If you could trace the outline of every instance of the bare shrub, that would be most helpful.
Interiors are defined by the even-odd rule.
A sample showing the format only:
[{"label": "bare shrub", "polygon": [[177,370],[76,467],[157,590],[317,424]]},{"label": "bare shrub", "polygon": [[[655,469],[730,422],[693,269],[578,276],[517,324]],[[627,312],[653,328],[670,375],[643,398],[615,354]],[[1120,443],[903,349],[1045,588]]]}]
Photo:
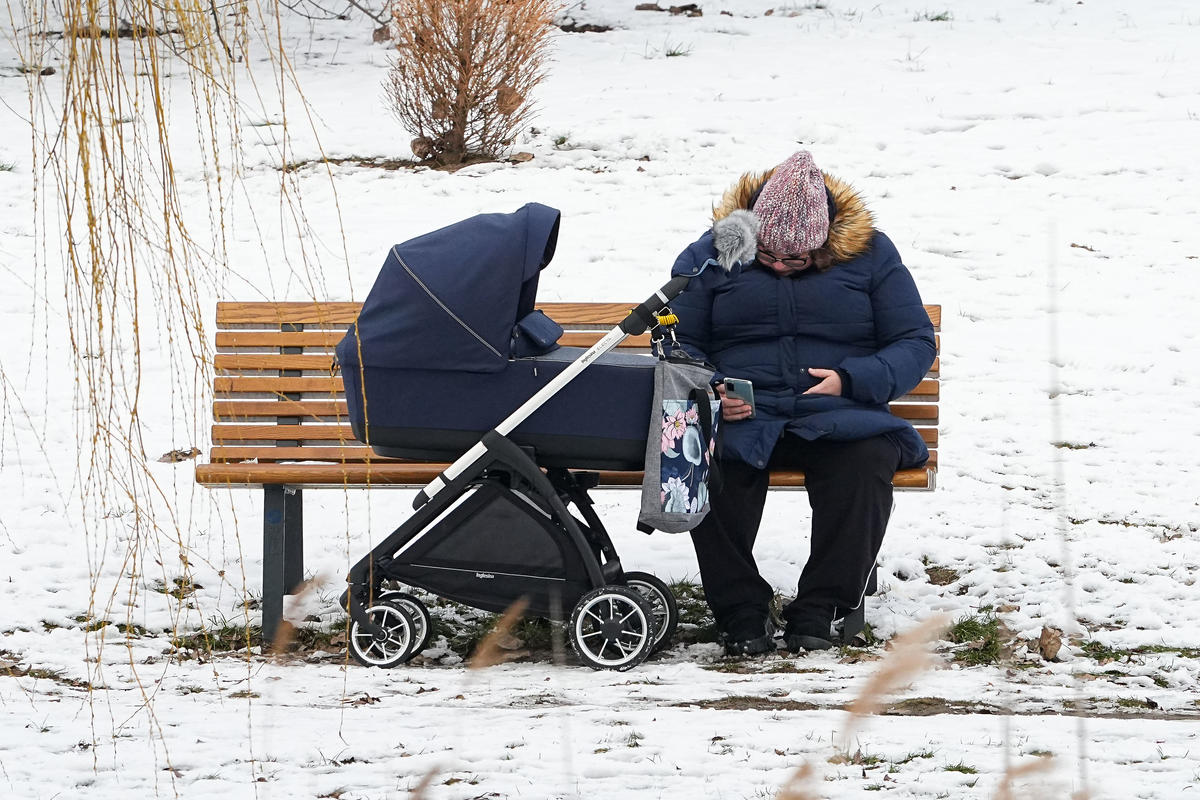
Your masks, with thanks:
[{"label": "bare shrub", "polygon": [[397,0],[392,9],[396,53],[385,87],[392,110],[413,138],[413,155],[445,164],[461,163],[471,156],[494,158],[503,155],[532,116],[531,92],[544,78],[553,17],[560,4],[552,0]]}]

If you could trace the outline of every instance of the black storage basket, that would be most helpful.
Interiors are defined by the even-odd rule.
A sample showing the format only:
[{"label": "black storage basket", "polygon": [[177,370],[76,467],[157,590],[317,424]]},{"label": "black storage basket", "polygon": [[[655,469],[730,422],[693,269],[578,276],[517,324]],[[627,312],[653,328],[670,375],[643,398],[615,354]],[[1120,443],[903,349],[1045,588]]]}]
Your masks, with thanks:
[{"label": "black storage basket", "polygon": [[464,604],[489,611],[502,612],[520,597],[527,597],[529,615],[562,619],[591,586],[581,553],[560,525],[532,499],[496,480],[488,480],[464,494],[462,499],[437,518],[417,540],[380,566],[388,576]]}]

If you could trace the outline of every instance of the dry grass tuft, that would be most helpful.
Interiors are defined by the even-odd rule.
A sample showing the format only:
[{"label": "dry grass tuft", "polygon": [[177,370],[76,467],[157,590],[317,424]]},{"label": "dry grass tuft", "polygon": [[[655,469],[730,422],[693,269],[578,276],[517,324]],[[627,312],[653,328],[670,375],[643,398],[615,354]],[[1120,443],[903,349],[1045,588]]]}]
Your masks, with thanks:
[{"label": "dry grass tuft", "polygon": [[[937,615],[892,640],[892,648],[858,695],[848,708],[849,716],[842,732],[838,755],[831,759],[832,763],[861,763],[846,755],[858,723],[862,717],[876,713],[881,707],[886,696],[930,666],[933,658],[927,647],[949,625],[949,619],[944,615]],[[799,766],[779,789],[775,800],[817,800],[822,796],[811,786],[817,773],[810,759]]]},{"label": "dry grass tuft", "polygon": [[[1013,783],[1017,780],[1048,771],[1053,768],[1054,761],[1052,757],[1044,756],[1014,767],[1010,765],[1001,777],[1001,781],[992,800],[1020,800],[1019,796],[1013,794]],[[1086,794],[1081,792],[1073,796],[1077,800],[1086,800],[1079,794]]]},{"label": "dry grass tuft", "polygon": [[811,785],[815,775],[815,771],[811,763],[806,761],[798,767],[780,788],[776,795],[776,800],[820,800],[820,795],[813,790]]},{"label": "dry grass tuft", "polygon": [[848,708],[850,715],[842,732],[843,750],[847,750],[861,718],[875,713],[880,709],[885,698],[897,688],[906,683],[930,666],[933,657],[927,647],[949,625],[949,619],[944,615],[936,615],[892,640],[892,649]]},{"label": "dry grass tuft", "polygon": [[410,793],[411,800],[426,800],[426,793],[433,780],[440,771],[439,765],[434,764],[414,787]]},{"label": "dry grass tuft", "polygon": [[[288,651],[296,637],[297,631],[295,624],[285,617],[280,622],[272,642],[270,644],[270,653],[281,654]],[[315,576],[314,578],[303,582],[293,593],[294,603],[301,603],[319,587],[326,582],[322,576]]]},{"label": "dry grass tuft", "polygon": [[473,670],[483,669],[507,661],[512,656],[511,651],[501,645],[510,637],[513,626],[521,619],[528,605],[528,599],[522,596],[506,610],[493,629],[480,643],[469,662],[469,668]]}]

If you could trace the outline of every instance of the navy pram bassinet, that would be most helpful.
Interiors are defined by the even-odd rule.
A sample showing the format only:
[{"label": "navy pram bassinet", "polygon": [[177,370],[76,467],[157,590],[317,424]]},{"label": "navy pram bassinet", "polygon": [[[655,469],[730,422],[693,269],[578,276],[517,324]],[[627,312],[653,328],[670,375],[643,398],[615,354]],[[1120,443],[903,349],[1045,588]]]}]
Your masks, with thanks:
[{"label": "navy pram bassinet", "polygon": [[[512,214],[482,214],[392,247],[357,320],[337,349],[352,427],[357,437],[382,456],[450,461],[458,457],[584,352],[581,348],[557,347],[549,336],[537,347],[519,332],[518,323],[533,316],[539,273],[554,256],[560,216],[557,210],[531,202]],[[603,355],[508,436],[517,444],[534,448],[536,462],[547,467],[641,470],[644,458],[655,362],[653,356],[613,353]]]},{"label": "navy pram bassinet", "polygon": [[566,622],[569,642],[582,661],[596,668],[629,669],[669,641],[678,613],[670,587],[651,574],[625,571],[587,492],[598,483],[597,469],[641,470],[644,460],[657,363],[655,357],[612,353],[621,340],[660,325],[657,311],[686,288],[688,278],[676,276],[588,349],[556,346],[561,329],[534,309],[539,272],[554,255],[560,213],[540,204],[529,204],[512,214],[482,214],[393,247],[357,319],[337,349],[353,431],[380,455],[453,461],[414,499],[414,513],[351,567],[343,602],[352,619],[348,640],[352,655],[363,664],[388,667],[403,663],[424,648],[431,630],[428,612],[418,598],[396,587],[414,586],[487,611],[502,611],[521,600],[530,614]]}]

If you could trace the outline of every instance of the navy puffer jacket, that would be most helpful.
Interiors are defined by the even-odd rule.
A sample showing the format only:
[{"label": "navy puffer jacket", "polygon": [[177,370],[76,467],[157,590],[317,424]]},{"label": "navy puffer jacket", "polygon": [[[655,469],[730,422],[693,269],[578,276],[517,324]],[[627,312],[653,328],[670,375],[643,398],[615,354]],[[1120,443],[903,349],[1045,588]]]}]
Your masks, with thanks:
[{"label": "navy puffer jacket", "polygon": [[[911,391],[927,373],[936,355],[933,329],[911,275],[888,237],[874,228],[872,218],[859,196],[847,184],[825,175],[834,214],[828,244],[836,264],[824,273],[812,268],[793,276],[780,277],[753,261],[723,269],[729,254],[718,253],[710,230],[679,255],[671,274],[699,275],[671,305],[679,318],[677,334],[686,350],[718,367],[718,375],[750,379],[755,387],[756,417],[723,425],[723,456],[764,468],[784,430],[806,438],[851,441],[886,433],[899,448],[901,469],[919,467],[929,459],[927,447],[910,423],[888,412],[888,402]],[[726,195],[713,216],[717,221],[750,203],[771,172],[745,175]],[[819,381],[807,373],[808,368],[838,369],[844,372],[846,397],[802,394]]]}]

